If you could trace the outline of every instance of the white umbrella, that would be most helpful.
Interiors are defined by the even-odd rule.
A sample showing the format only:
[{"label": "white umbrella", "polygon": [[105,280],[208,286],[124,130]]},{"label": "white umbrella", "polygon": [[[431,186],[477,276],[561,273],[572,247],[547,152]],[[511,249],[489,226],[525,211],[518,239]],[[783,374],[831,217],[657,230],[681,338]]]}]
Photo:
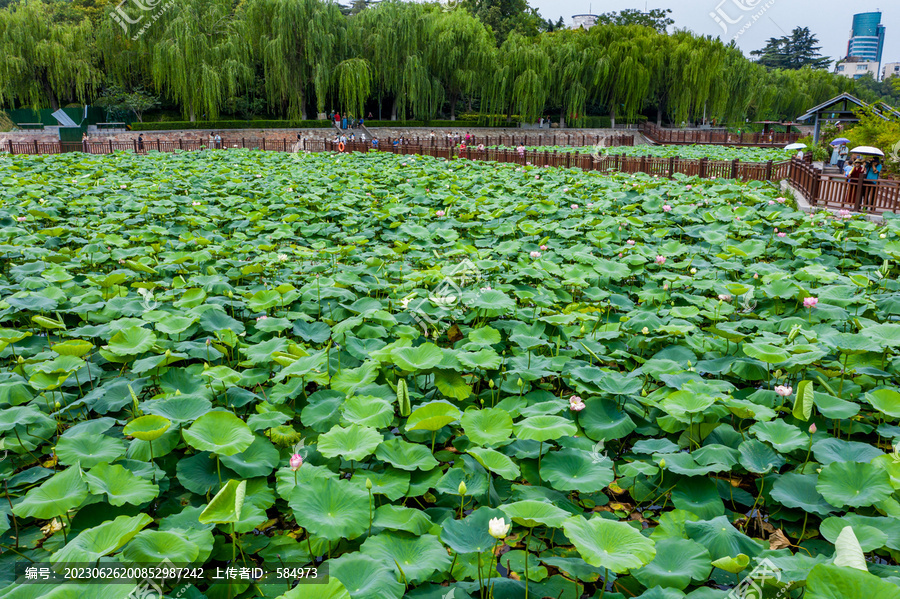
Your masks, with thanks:
[{"label": "white umbrella", "polygon": [[885,156],[884,152],[877,148],[866,146],[861,146],[851,150],[851,153],[863,155],[878,156],[883,157]]},{"label": "white umbrella", "polygon": [[786,150],[799,150],[807,148],[807,145],[802,143],[795,143],[789,145],[784,148]]}]

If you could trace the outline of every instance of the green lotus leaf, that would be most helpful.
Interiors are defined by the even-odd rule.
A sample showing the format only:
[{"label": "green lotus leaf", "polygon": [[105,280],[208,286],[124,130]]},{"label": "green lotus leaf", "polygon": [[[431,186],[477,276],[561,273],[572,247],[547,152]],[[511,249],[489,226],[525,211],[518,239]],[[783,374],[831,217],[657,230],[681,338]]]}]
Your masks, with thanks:
[{"label": "green lotus leaf", "polygon": [[142,530],[129,541],[122,551],[122,557],[129,562],[142,563],[156,563],[167,562],[183,564],[193,563],[197,558],[200,552],[199,547],[194,543],[173,532],[150,530]]},{"label": "green lotus leaf", "polygon": [[461,415],[460,410],[451,404],[439,401],[426,404],[414,410],[407,419],[406,428],[409,431],[419,430],[436,431],[460,419]]},{"label": "green lotus leaf", "polygon": [[223,486],[199,515],[198,521],[204,524],[237,522],[241,520],[241,514],[246,494],[247,482],[231,479]]},{"label": "green lotus leaf", "polygon": [[519,467],[507,456],[497,451],[487,448],[473,448],[468,451],[469,454],[475,457],[478,462],[486,469],[508,480],[514,480],[520,477],[521,473]]},{"label": "green lotus leaf", "polygon": [[752,539],[735,528],[726,516],[720,516],[712,519],[694,522],[685,521],[685,530],[688,538],[701,544],[710,554],[713,560],[740,554],[744,554],[754,557],[761,552],[762,546]]},{"label": "green lotus leaf", "polygon": [[508,411],[496,408],[487,408],[479,410],[468,410],[461,416],[461,424],[468,438],[475,444],[488,446],[493,446],[505,443],[512,434],[513,422]]},{"label": "green lotus leaf", "polygon": [[561,526],[571,514],[548,502],[533,500],[524,500],[500,506],[500,510],[509,518],[517,524],[531,528],[542,525],[555,528]]},{"label": "green lotus leaf", "polygon": [[627,524],[608,520],[598,517],[587,520],[580,516],[572,516],[566,520],[563,527],[566,535],[586,562],[594,566],[608,569],[619,574],[645,566],[655,558],[656,552],[653,541],[643,536],[638,531]]},{"label": "green lotus leaf", "polygon": [[374,429],[370,427],[353,424],[346,428],[337,426],[333,427],[329,432],[319,437],[317,449],[326,458],[340,457],[346,460],[352,460],[359,461],[372,454],[383,440],[383,436]]},{"label": "green lotus leaf", "polygon": [[378,446],[375,454],[378,459],[388,463],[397,468],[410,471],[419,470],[430,470],[438,466],[438,463],[427,446],[407,442],[400,438],[395,438],[383,442]]},{"label": "green lotus leaf", "polygon": [[65,435],[60,438],[55,449],[56,454],[61,464],[72,465],[79,463],[84,468],[91,468],[102,463],[110,463],[123,456],[126,451],[125,445],[121,440],[102,434],[92,434],[85,432],[69,435]]},{"label": "green lotus leaf", "polygon": [[593,493],[601,491],[607,487],[615,478],[612,466],[612,461],[599,455],[596,451],[591,453],[571,448],[567,448],[550,453],[542,458],[540,473],[542,480],[549,482],[553,489],[564,491],[578,491],[584,493]]},{"label": "green lotus leaf", "polygon": [[289,503],[298,525],[308,529],[312,534],[332,541],[344,539],[353,539],[363,534],[368,529],[370,502],[364,486],[354,485],[348,481],[325,478],[314,478],[306,484],[295,487],[291,493]]},{"label": "green lotus leaf", "polygon": [[829,504],[838,508],[846,506],[857,507],[867,507],[878,503],[888,498],[893,492],[888,474],[883,470],[871,464],[847,462],[834,462],[824,467],[820,473],[816,489]]},{"label": "green lotus leaf", "polygon": [[254,440],[254,436],[250,429],[245,422],[230,412],[214,411],[203,415],[196,419],[192,425],[183,431],[184,440],[191,446],[199,451],[207,451],[223,456],[230,456],[246,450]]},{"label": "green lotus leaf", "polygon": [[414,347],[402,347],[392,351],[391,356],[392,362],[400,369],[407,372],[414,372],[428,370],[435,367],[441,362],[443,355],[439,347],[431,343],[427,343]]},{"label": "green lotus leaf", "polygon": [[671,588],[682,590],[686,589],[692,581],[703,582],[709,577],[712,567],[709,552],[702,546],[696,542],[684,539],[662,539],[655,543],[656,557],[645,566],[633,571],[634,577],[648,588],[656,587]]},{"label": "green lotus leaf", "polygon": [[807,592],[805,596],[809,599],[847,599],[851,597],[887,599],[900,599],[900,588],[895,584],[881,579],[873,575],[854,568],[820,564],[814,567],[810,572],[807,581]]},{"label": "green lotus leaf", "polygon": [[79,506],[88,497],[88,488],[79,465],[75,465],[53,475],[39,486],[28,491],[22,500],[12,508],[14,514],[20,517],[32,517],[40,519],[48,519],[65,514],[70,510]]},{"label": "green lotus leaf", "polygon": [[121,357],[135,356],[143,353],[149,350],[156,343],[156,336],[148,329],[137,326],[132,326],[118,332],[110,338],[109,343],[105,348],[113,354]]},{"label": "green lotus leaf", "polygon": [[128,423],[123,430],[123,434],[127,435],[139,440],[152,442],[162,436],[168,430],[172,423],[166,418],[156,415],[146,415],[137,418]]},{"label": "green lotus leaf", "polygon": [[497,509],[486,507],[479,507],[463,519],[450,519],[443,521],[440,536],[441,541],[454,551],[461,554],[472,553],[483,553],[492,549],[496,542],[495,538],[489,534],[489,525],[490,519],[504,518],[507,524],[512,524],[504,512]]},{"label": "green lotus leaf", "polygon": [[378,598],[389,599],[400,599],[404,594],[404,586],[397,578],[391,565],[382,560],[371,557],[360,552],[345,554],[338,558],[329,561],[329,575],[343,584],[352,599]]},{"label": "green lotus leaf", "polygon": [[55,564],[69,564],[94,562],[100,558],[117,550],[128,542],[145,527],[153,521],[151,517],[146,514],[140,514],[136,516],[119,516],[94,527],[84,530],[61,549],[50,556],[49,561]]},{"label": "green lotus leaf", "polygon": [[514,425],[514,432],[519,439],[543,442],[557,439],[568,436],[574,436],[577,431],[575,424],[570,420],[559,416],[545,415],[533,416],[517,422]]},{"label": "green lotus leaf", "polygon": [[412,583],[426,581],[434,575],[449,570],[451,563],[450,557],[436,536],[428,534],[418,536],[403,532],[384,532],[367,539],[360,548],[361,552],[386,564],[393,565],[397,575]]},{"label": "green lotus leaf", "polygon": [[110,505],[119,506],[126,504],[140,505],[157,497],[159,489],[157,485],[134,474],[119,464],[111,465],[103,463],[92,468],[84,476],[91,493],[95,495],[106,494]]}]

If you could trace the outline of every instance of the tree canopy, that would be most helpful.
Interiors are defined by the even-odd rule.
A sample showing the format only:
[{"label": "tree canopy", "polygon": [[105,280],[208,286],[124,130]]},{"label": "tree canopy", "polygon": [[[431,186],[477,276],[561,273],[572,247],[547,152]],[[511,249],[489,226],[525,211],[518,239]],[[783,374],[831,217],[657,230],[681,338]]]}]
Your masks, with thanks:
[{"label": "tree canopy", "polygon": [[[146,14],[132,27],[113,19],[116,5],[100,0],[17,0],[0,11],[0,107],[55,107],[72,103],[93,103],[128,98],[136,116],[147,109],[142,97],[158,98],[159,108],[192,119],[215,119],[222,115],[300,119],[332,109],[360,117],[370,112],[401,119],[455,118],[461,110],[475,110],[491,122],[515,116],[531,120],[550,115],[577,126],[587,114],[629,119],[643,115],[661,122],[710,121],[737,123],[752,120],[794,118],[810,107],[848,90],[870,100],[895,98],[891,85],[845,79],[820,68],[816,38],[802,27],[775,44],[759,61],[750,61],[734,44],[680,30],[667,31],[672,24],[667,10],[610,12],[589,30],[552,27],[522,0],[464,0],[460,3],[369,2],[358,0],[345,8],[325,0],[176,0],[168,9]],[[782,62],[769,62],[777,47]]]},{"label": "tree canopy", "polygon": [[817,69],[828,69],[833,60],[820,54],[821,47],[816,36],[806,27],[796,27],[790,35],[777,38],[770,38],[764,48],[760,50],[752,51],[750,55],[758,57],[757,62],[769,68],[797,70],[806,67]]}]

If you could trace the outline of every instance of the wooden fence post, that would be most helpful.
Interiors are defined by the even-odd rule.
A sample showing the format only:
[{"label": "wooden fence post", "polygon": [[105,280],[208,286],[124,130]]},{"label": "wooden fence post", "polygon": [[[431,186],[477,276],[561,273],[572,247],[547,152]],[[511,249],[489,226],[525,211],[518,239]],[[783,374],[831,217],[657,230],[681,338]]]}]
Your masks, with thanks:
[{"label": "wooden fence post", "polygon": [[766,168],[766,181],[772,181],[773,171],[773,161],[769,160],[767,163]]},{"label": "wooden fence post", "polygon": [[161,149],[160,140],[161,139],[157,138],[157,151],[160,152],[161,152]]},{"label": "wooden fence post", "polygon": [[669,178],[673,178],[674,177],[675,169],[675,157],[673,156],[669,158],[668,171],[669,169]]},{"label": "wooden fence post", "polygon": [[13,143],[11,139],[7,141],[9,142],[8,143],[9,152],[12,156],[13,150]]},{"label": "wooden fence post", "polygon": [[136,155],[138,151],[137,144],[137,140],[133,140],[133,151]]},{"label": "wooden fence post", "polygon": [[739,163],[739,159],[734,159],[732,163],[731,176],[732,179],[738,179]]},{"label": "wooden fence post", "polygon": [[110,155],[113,151],[112,144],[112,140],[110,139],[108,141],[109,151]]},{"label": "wooden fence post", "polygon": [[698,176],[701,178],[706,178],[707,174],[707,168],[708,158],[705,157],[700,160],[699,165],[699,169]]},{"label": "wooden fence post", "polygon": [[182,149],[183,151],[183,138],[179,138],[179,149]]},{"label": "wooden fence post", "polygon": [[37,140],[34,140],[33,144],[34,146],[34,152],[35,154],[39,154],[38,148],[38,144]]},{"label": "wooden fence post", "polygon": [[860,176],[857,181],[854,206],[854,211],[858,212],[860,211],[863,193],[864,176]]}]

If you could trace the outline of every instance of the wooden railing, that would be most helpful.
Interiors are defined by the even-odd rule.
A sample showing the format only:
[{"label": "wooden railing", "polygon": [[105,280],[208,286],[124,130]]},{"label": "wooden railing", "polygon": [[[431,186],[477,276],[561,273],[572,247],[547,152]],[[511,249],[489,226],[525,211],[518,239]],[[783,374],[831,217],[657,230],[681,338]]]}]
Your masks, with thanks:
[{"label": "wooden railing", "polygon": [[663,128],[651,123],[645,123],[642,127],[642,133],[650,140],[660,144],[679,145],[695,145],[699,144],[710,145],[746,146],[763,147],[782,147],[788,144],[796,142],[801,136],[797,133],[745,133],[737,134],[722,130],[668,129]]},{"label": "wooden railing", "polygon": [[[132,140],[127,142],[101,141],[41,143],[37,142],[8,142],[2,149],[14,154],[51,154],[79,151],[95,154],[109,154],[116,151],[129,151],[137,153],[187,151],[221,151],[239,149],[286,152],[321,152],[325,151],[366,152],[373,150],[405,155],[424,155],[447,159],[466,159],[551,167],[579,168],[586,171],[644,173],[661,177],[673,177],[677,174],[707,178],[726,178],[747,181],[780,181],[790,176],[790,163],[749,163],[738,161],[719,161],[644,156],[607,155],[591,152],[561,152],[546,150],[527,150],[523,152],[507,148],[451,145],[428,139],[425,144],[415,144],[399,139],[380,140],[375,148],[371,141],[358,141],[341,144],[322,138],[316,138],[297,141],[287,139],[273,140],[243,138],[223,140],[218,143],[198,140]],[[634,136],[613,136],[601,141],[605,144],[633,144]]]},{"label": "wooden railing", "polygon": [[813,166],[795,159],[790,164],[790,173],[789,180],[793,187],[801,193],[811,206],[829,209],[874,214],[878,215],[887,212],[900,212],[900,181],[888,179],[868,180],[861,178],[849,179],[842,175],[825,174]]}]

